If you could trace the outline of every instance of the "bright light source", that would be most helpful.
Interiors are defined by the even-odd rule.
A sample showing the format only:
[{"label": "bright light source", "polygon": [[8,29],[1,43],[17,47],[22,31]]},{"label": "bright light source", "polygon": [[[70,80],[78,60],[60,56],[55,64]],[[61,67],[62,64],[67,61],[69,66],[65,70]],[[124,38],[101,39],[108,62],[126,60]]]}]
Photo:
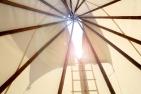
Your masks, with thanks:
[{"label": "bright light source", "polygon": [[[79,59],[81,58],[83,54],[82,45],[82,44],[83,30],[81,28],[78,21],[74,20],[74,25],[72,38],[72,42],[74,46],[75,52],[76,57]],[[71,35],[71,31],[73,30],[71,30],[73,25],[73,21],[71,19],[67,21],[67,23],[68,25],[71,21],[72,23],[68,26],[68,30]],[[80,22],[81,26],[82,26],[82,25]]]}]

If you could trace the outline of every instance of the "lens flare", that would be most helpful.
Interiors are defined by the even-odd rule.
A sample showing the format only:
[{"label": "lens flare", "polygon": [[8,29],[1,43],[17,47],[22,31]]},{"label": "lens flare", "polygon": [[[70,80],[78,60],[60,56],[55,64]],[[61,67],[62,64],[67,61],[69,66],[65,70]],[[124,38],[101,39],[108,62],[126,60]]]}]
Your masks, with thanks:
[{"label": "lens flare", "polygon": [[[79,60],[82,57],[83,54],[83,48],[82,48],[82,37],[83,37],[83,30],[81,29],[80,24],[82,25],[80,22],[77,21],[77,20],[74,20],[74,21],[70,20],[67,21],[67,24],[69,24],[70,22],[73,22],[68,26],[68,30],[71,35],[71,32],[72,30],[71,30],[74,23],[74,27],[73,27],[72,42],[74,46],[75,55]],[[80,24],[79,23],[80,23]]]}]

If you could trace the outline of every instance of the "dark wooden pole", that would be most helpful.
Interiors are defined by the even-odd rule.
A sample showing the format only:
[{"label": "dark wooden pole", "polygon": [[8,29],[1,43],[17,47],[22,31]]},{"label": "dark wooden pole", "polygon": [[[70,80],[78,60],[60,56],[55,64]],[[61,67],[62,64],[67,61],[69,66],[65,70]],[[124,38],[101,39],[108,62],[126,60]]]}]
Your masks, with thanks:
[{"label": "dark wooden pole", "polygon": [[134,20],[141,20],[141,16],[83,16],[79,18],[92,19],[121,19]]},{"label": "dark wooden pole", "polygon": [[79,24],[82,29],[84,33],[84,38],[85,36],[87,43],[88,41],[88,45],[89,45],[92,52],[94,56],[94,58],[95,58],[99,68],[101,72],[106,83],[111,94],[116,94],[109,79],[102,65],[102,63],[99,58],[90,40],[89,37],[88,37],[86,32],[84,28]]},{"label": "dark wooden pole", "polygon": [[27,6],[20,4],[10,1],[6,0],[1,0],[0,3],[8,5],[19,8],[31,11],[42,14],[52,17],[60,18],[63,19],[63,17],[61,16],[57,16],[59,15],[54,14],[41,10],[37,9]]},{"label": "dark wooden pole", "polygon": [[64,84],[66,72],[68,64],[69,55],[70,55],[71,44],[72,34],[73,34],[74,22],[72,24],[71,34],[69,39],[67,51],[65,57],[63,68],[63,69],[60,82],[58,90],[58,93],[56,94],[62,94]]},{"label": "dark wooden pole", "polygon": [[3,31],[0,32],[0,36],[5,36],[6,35],[18,33],[27,31],[40,28],[43,27],[45,27],[53,25],[59,24],[65,21],[56,21],[58,22],[53,22],[40,25],[38,25],[27,27],[15,29]]},{"label": "dark wooden pole", "polygon": [[86,24],[84,23],[85,26],[98,36],[102,39],[104,40],[102,41],[104,41],[110,45],[111,46],[122,55],[128,60],[136,67],[140,70],[141,70],[141,65],[135,60],[123,51],[114,44],[107,39],[103,36],[97,32],[92,28]]},{"label": "dark wooden pole", "polygon": [[82,16],[95,11],[105,7],[115,3],[121,0],[114,0],[110,2],[96,8],[88,11],[84,13],[79,15],[80,16]]},{"label": "dark wooden pole", "polygon": [[114,30],[108,28],[95,23],[94,22],[83,19],[84,21],[88,23],[103,29],[109,32],[119,36],[126,39],[136,43],[140,45],[141,45],[141,41],[132,37],[126,35],[118,32]]},{"label": "dark wooden pole", "polygon": [[0,94],[14,81],[27,67],[41,54],[44,50],[45,49],[59,36],[65,29],[67,27],[65,27],[57,33],[54,37],[47,42],[46,41],[45,45],[42,46],[30,59],[20,68],[19,69],[19,70],[14,73],[5,83],[1,85],[0,90]]}]

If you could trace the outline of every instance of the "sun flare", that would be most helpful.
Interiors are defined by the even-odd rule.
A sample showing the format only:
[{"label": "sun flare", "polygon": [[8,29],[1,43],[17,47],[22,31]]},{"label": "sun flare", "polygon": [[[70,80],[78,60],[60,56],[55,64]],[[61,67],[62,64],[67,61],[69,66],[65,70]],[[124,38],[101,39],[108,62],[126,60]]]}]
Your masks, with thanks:
[{"label": "sun flare", "polygon": [[[83,53],[82,40],[83,35],[83,31],[80,25],[80,24],[83,25],[81,23],[76,20],[71,20],[71,19],[67,21],[67,24],[71,23],[70,24],[68,27],[68,30],[71,35],[71,32],[73,31],[72,37],[72,44],[73,42],[75,56],[79,59],[82,57]],[[72,29],[72,25],[73,26],[73,30]]]}]

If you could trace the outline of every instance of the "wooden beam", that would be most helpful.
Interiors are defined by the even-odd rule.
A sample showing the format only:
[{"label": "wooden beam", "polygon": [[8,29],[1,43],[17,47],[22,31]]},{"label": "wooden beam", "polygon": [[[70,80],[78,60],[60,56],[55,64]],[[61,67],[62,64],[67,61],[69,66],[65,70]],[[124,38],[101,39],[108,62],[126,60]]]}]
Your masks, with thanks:
[{"label": "wooden beam", "polygon": [[77,11],[82,5],[86,0],[82,0],[82,1],[78,6],[74,12],[75,14]]},{"label": "wooden beam", "polygon": [[116,31],[103,26],[97,24],[93,22],[83,19],[84,21],[88,23],[103,29],[114,34],[126,39],[136,43],[140,45],[141,45],[141,41],[132,37],[128,36],[124,34],[122,34]]},{"label": "wooden beam", "polygon": [[75,5],[74,12],[75,12],[79,4],[80,0],[77,0],[76,7]]},{"label": "wooden beam", "polygon": [[73,9],[72,0],[70,0],[70,7],[72,13],[73,11]]},{"label": "wooden beam", "polygon": [[61,0],[61,1],[64,5],[67,11],[68,15],[71,13],[69,12],[71,12],[67,3],[66,0]]},{"label": "wooden beam", "polygon": [[8,5],[19,8],[31,11],[42,14],[49,16],[63,19],[63,17],[61,16],[57,16],[59,15],[54,14],[44,11],[37,9],[27,6],[20,4],[10,1],[6,0],[7,1],[3,0],[1,1],[0,2],[0,3]]},{"label": "wooden beam", "polygon": [[[126,34],[124,32],[115,20],[116,19],[111,19],[114,24],[115,24],[122,34]],[[128,40],[131,45],[140,56],[141,56],[141,54],[137,48],[135,46],[130,40]],[[107,16],[111,16],[106,10],[102,8],[102,10]],[[93,5],[98,7],[98,5],[89,1],[86,1],[89,3]],[[136,20],[135,18],[134,20]],[[131,18],[131,20],[132,20],[132,19]]]},{"label": "wooden beam", "polygon": [[111,42],[106,38],[97,32],[92,28],[83,22],[85,26],[98,36],[104,41],[110,45],[112,47],[118,52],[122,55],[128,60],[137,68],[140,70],[141,70],[141,66],[140,63],[139,63],[130,56],[123,51],[114,44]]},{"label": "wooden beam", "polygon": [[141,16],[83,16],[79,18],[92,19],[122,19],[135,20],[141,20]]},{"label": "wooden beam", "polygon": [[55,41],[56,38],[60,35],[61,35],[64,30],[65,30],[66,26],[64,28],[59,31],[56,35],[43,45],[31,58],[20,68],[19,69],[19,70],[14,73],[5,83],[1,85],[0,90],[0,94],[14,81],[27,67],[41,54],[53,41]]},{"label": "wooden beam", "polygon": [[79,68],[80,81],[81,85],[81,94],[89,94],[89,89],[88,84],[87,75],[85,69],[86,71],[85,66],[85,62],[81,61],[81,59],[77,61],[80,63],[78,64]]},{"label": "wooden beam", "polygon": [[[94,47],[91,42],[84,28],[79,24],[82,29],[84,33],[84,38],[85,36],[87,43],[88,41],[88,45],[89,45],[91,50],[93,54],[95,59],[96,59],[96,63],[97,63],[100,70],[106,83],[111,94],[116,94],[110,81],[102,65],[102,63],[99,58],[94,48]],[[83,24],[84,24],[84,23],[83,22]]]},{"label": "wooden beam", "polygon": [[44,0],[40,0],[41,2],[53,9],[64,16],[66,15],[63,13],[63,12],[56,8],[52,5],[48,3],[48,2]]},{"label": "wooden beam", "polygon": [[71,33],[68,44],[67,52],[66,53],[64,62],[63,69],[60,82],[58,92],[57,94],[62,94],[64,84],[66,72],[68,64],[69,54],[70,56],[71,43],[73,31],[74,26],[74,22],[72,23],[73,25],[72,26]]},{"label": "wooden beam", "polygon": [[6,35],[18,33],[27,31],[40,28],[43,27],[45,27],[53,25],[59,24],[65,21],[56,21],[58,22],[53,22],[40,25],[38,25],[27,27],[15,29],[3,31],[0,32],[0,36],[5,36]]},{"label": "wooden beam", "polygon": [[117,2],[121,0],[115,0],[113,1],[112,1],[103,5],[96,8],[88,11],[82,14],[78,15],[79,16],[81,17],[82,16],[95,11],[108,6]]}]

